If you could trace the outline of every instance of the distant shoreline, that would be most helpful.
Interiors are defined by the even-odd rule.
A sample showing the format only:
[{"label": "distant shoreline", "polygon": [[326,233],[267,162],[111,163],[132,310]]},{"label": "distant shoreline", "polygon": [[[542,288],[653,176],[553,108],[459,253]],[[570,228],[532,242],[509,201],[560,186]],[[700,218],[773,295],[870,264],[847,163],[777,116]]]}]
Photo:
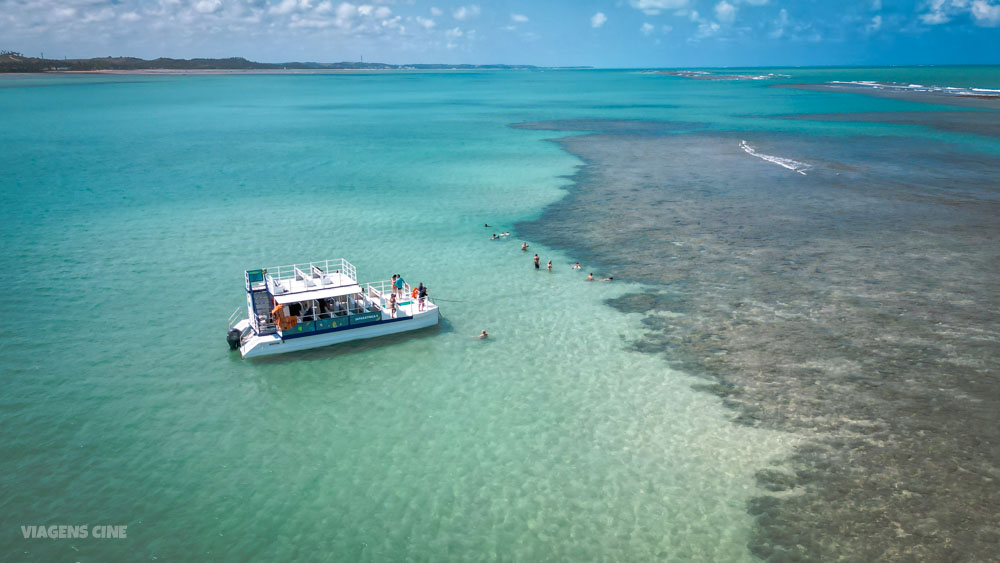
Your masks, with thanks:
[{"label": "distant shoreline", "polygon": [[302,71],[306,72],[356,70],[368,71],[383,70],[417,71],[422,70],[529,70],[588,69],[592,67],[540,67],[532,65],[484,64],[405,64],[401,65],[381,63],[349,62],[322,63],[304,62],[260,63],[240,57],[224,58],[203,58],[183,59],[161,58],[149,60],[133,57],[114,57],[60,60],[31,57],[15,52],[0,52],[0,73],[126,73],[130,74],[205,73],[248,73]]},{"label": "distant shoreline", "polygon": [[[87,70],[53,70],[37,72],[8,73],[8,74],[43,75],[271,75],[300,74],[304,75],[315,74],[332,74],[366,72],[432,72],[453,71],[460,72],[482,70],[527,70],[525,69],[478,69],[456,68],[425,69],[403,68],[370,69],[366,68],[293,69],[141,69],[119,70],[115,69]],[[541,70],[567,70],[558,68],[546,68]]]}]

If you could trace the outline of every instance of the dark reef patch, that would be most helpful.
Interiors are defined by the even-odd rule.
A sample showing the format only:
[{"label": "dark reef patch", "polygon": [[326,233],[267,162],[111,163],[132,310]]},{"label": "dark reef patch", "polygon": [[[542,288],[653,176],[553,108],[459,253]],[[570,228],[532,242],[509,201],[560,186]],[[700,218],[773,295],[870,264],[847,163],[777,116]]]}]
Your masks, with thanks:
[{"label": "dark reef patch", "polygon": [[[539,221],[518,225],[519,234],[565,250],[595,272],[642,283],[646,290],[611,301],[621,311],[644,313],[648,334],[632,344],[638,351],[661,354],[670,362],[707,380],[700,388],[716,394],[734,410],[734,422],[803,433],[811,438],[795,454],[756,475],[764,493],[747,507],[758,523],[749,549],[760,558],[776,560],[995,560],[1000,549],[1000,294],[1000,159],[930,140],[889,138],[818,138],[782,134],[705,132],[627,122],[617,125],[602,123],[597,134],[567,137],[556,141],[584,161],[566,198],[548,208]],[[805,176],[745,153],[738,144],[745,138],[759,152],[809,164]],[[594,130],[574,122],[545,124],[554,130]]]},{"label": "dark reef patch", "polygon": [[864,84],[845,82],[838,83],[788,83],[771,85],[772,88],[786,88],[825,92],[857,93],[870,96],[925,103],[977,108],[1000,109],[1000,95],[992,93],[966,95],[951,93],[942,89],[917,90],[904,88],[894,88],[888,85],[876,89],[870,84]]},{"label": "dark reef patch", "polygon": [[945,131],[974,134],[995,137],[1000,137],[1000,111],[954,111],[952,112],[872,112],[816,114],[796,114],[772,116],[773,118],[807,121],[888,123],[894,124],[923,126]]}]

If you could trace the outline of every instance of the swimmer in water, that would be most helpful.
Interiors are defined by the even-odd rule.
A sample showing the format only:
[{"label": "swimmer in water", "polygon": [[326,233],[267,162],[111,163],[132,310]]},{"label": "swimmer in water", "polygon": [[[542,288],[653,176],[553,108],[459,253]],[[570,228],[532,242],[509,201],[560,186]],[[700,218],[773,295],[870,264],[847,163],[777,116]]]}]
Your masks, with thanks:
[{"label": "swimmer in water", "polygon": [[551,271],[552,269],[552,262],[550,259],[547,264],[547,270]]},{"label": "swimmer in water", "polygon": [[521,248],[522,251],[526,251],[528,248],[528,244],[525,242],[523,242]]},{"label": "swimmer in water", "polygon": [[592,281],[594,280],[593,273],[589,273],[587,279],[587,281]]},{"label": "swimmer in water", "polygon": [[599,280],[602,282],[609,282],[614,280],[614,278],[612,277],[608,277],[603,279]]},{"label": "swimmer in water", "polygon": [[480,334],[479,333],[478,338],[483,339],[487,338],[488,337],[488,333],[484,330],[482,330]]},{"label": "swimmer in water", "polygon": [[484,228],[489,228],[491,227],[487,222],[485,225],[484,223]]},{"label": "swimmer in water", "polygon": [[578,270],[582,269],[580,264],[581,263],[577,262],[571,267],[573,268],[571,269]]},{"label": "swimmer in water", "polygon": [[535,269],[540,269],[540,259],[536,252],[533,259]]}]

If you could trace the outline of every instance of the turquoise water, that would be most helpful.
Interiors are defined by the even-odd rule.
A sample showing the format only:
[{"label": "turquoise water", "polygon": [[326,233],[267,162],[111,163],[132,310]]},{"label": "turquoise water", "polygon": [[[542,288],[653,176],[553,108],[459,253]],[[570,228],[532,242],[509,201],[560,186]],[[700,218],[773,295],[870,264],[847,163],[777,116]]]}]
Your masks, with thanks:
[{"label": "turquoise water", "polygon": [[[587,284],[565,256],[531,241],[531,250],[555,264],[554,272],[535,272],[517,240],[490,242],[488,236],[536,216],[558,198],[579,161],[544,140],[552,133],[511,129],[515,122],[575,118],[616,118],[706,121],[719,128],[894,134],[946,139],[995,152],[995,141],[911,127],[746,119],[747,114],[912,110],[916,103],[770,88],[758,83],[713,83],[616,71],[579,72],[405,73],[238,76],[0,77],[0,193],[6,218],[0,225],[0,280],[7,289],[0,347],[4,389],[0,397],[1,553],[14,558],[94,560],[185,558],[227,559],[459,560],[744,560],[752,522],[745,505],[757,493],[753,473],[794,448],[796,437],[735,425],[717,398],[690,389],[697,379],[625,346],[644,331],[637,315],[622,315],[602,303],[635,288],[624,284]],[[243,303],[243,269],[344,256],[356,265],[362,281],[386,279],[394,273],[428,285],[445,318],[438,329],[254,362],[242,361],[225,346],[225,319]],[[20,525],[128,525],[127,539],[22,539]]]}]

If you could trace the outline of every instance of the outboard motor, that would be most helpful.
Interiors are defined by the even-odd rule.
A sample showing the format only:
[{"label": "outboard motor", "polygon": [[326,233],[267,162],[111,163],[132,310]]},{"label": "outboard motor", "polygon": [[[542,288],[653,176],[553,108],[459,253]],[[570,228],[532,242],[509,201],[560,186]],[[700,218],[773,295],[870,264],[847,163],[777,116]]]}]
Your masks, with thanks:
[{"label": "outboard motor", "polygon": [[241,338],[241,331],[235,328],[230,330],[227,335],[227,341],[231,350],[235,350],[239,347]]}]

